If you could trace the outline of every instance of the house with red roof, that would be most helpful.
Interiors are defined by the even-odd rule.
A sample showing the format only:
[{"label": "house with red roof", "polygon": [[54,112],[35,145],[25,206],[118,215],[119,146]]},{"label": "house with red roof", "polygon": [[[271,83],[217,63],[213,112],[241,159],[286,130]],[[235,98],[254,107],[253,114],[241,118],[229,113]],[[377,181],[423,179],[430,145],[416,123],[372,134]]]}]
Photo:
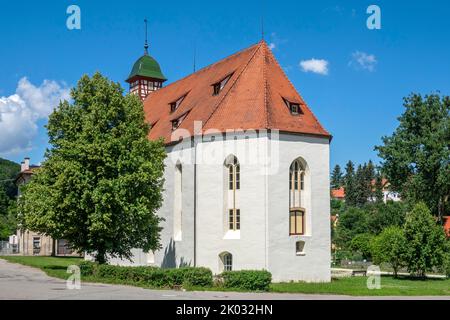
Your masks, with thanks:
[{"label": "house with red roof", "polygon": [[158,213],[163,218],[161,238],[163,249],[146,253],[138,248],[134,249],[132,262],[111,258],[110,264],[154,265],[163,267],[196,266],[208,267],[216,274],[226,270],[265,269],[272,273],[274,281],[302,280],[319,282],[330,281],[330,221],[329,154],[331,135],[321,124],[284,72],[264,40],[167,85],[159,63],[148,54],[148,46],[134,65],[127,81],[130,85],[130,93],[142,98],[146,120],[151,126],[148,139],[164,139],[167,151],[164,192],[164,202]]}]

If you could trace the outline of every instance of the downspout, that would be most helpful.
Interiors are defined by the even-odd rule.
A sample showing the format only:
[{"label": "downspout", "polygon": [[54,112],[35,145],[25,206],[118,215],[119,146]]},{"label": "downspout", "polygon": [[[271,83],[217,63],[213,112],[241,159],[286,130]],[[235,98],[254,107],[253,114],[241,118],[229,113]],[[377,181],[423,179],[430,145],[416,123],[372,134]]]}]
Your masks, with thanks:
[{"label": "downspout", "polygon": [[194,263],[193,263],[195,268],[197,265],[197,142],[194,133],[194,186]]}]

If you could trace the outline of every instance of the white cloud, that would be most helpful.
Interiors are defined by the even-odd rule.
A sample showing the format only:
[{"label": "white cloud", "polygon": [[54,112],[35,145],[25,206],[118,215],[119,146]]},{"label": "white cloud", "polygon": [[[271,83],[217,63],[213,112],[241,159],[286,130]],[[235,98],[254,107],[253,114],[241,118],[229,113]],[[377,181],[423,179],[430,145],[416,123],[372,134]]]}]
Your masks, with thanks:
[{"label": "white cloud", "polygon": [[357,52],[352,53],[352,59],[349,63],[349,65],[355,67],[353,68],[367,70],[371,72],[375,71],[375,67],[377,63],[377,59],[376,59],[375,55],[359,51],[355,51]]},{"label": "white cloud", "polygon": [[272,50],[276,48],[276,44],[272,42],[270,43],[269,44],[269,48]]},{"label": "white cloud", "polygon": [[70,90],[64,83],[60,84],[54,81],[46,80],[39,86],[34,85],[25,77],[19,80],[15,94],[8,96],[0,96],[0,154],[9,155],[20,153],[31,149],[31,144],[38,131],[38,121],[47,118],[48,116],[58,104],[62,100],[70,98]]},{"label": "white cloud", "polygon": [[314,59],[313,57],[313,59],[301,61],[299,64],[303,72],[311,72],[323,75],[327,75],[328,73],[328,66],[329,62],[327,60],[321,59]]}]

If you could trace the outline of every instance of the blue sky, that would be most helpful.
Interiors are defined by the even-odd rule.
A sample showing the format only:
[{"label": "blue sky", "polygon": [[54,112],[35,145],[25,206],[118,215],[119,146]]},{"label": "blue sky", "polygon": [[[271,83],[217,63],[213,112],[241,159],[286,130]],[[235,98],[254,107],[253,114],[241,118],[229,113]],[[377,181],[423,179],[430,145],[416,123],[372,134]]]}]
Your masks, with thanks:
[{"label": "blue sky", "polygon": [[[273,52],[295,86],[324,126],[334,136],[331,146],[331,164],[344,165],[349,158],[358,163],[378,159],[372,148],[381,141],[381,136],[392,133],[397,125],[397,118],[403,111],[402,98],[412,92],[429,93],[437,90],[448,95],[450,90],[450,1],[383,1],[379,0],[319,1],[187,1],[103,1],[60,0],[56,1],[9,1],[0,3],[0,108],[4,108],[0,121],[0,156],[19,162],[25,156],[31,156],[32,162],[37,163],[43,159],[47,139],[44,126],[49,111],[45,104],[68,94],[68,88],[75,85],[82,74],[91,74],[98,70],[115,81],[121,81],[123,85],[133,63],[143,52],[143,20],[146,16],[149,21],[150,54],[158,60],[170,83],[192,72],[194,44],[197,48],[197,67],[205,66],[259,41],[261,36],[260,18],[263,11],[266,41],[274,47]],[[381,9],[382,30],[370,30],[366,27],[367,7],[376,3]],[[67,30],[66,25],[66,9],[73,3],[81,8],[81,30]],[[299,65],[310,66],[312,59],[316,59],[316,72],[307,72]]]}]

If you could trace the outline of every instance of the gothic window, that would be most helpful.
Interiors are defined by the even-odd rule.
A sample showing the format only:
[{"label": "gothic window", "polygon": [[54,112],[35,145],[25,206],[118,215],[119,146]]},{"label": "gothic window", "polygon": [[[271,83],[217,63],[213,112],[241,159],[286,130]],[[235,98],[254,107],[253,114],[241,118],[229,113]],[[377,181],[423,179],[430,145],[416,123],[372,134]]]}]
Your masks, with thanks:
[{"label": "gothic window", "polygon": [[306,201],[305,186],[305,176],[306,172],[304,163],[301,159],[297,159],[291,164],[289,172],[289,235],[301,235],[305,234],[305,215],[306,211],[305,206]]},{"label": "gothic window", "polygon": [[228,180],[226,186],[228,190],[227,199],[228,199],[227,206],[227,222],[228,230],[236,231],[240,229],[240,225],[241,221],[240,212],[239,206],[237,202],[237,194],[240,189],[240,165],[238,160],[235,156],[231,155],[226,158],[225,162],[225,166],[227,171],[227,176]]}]

